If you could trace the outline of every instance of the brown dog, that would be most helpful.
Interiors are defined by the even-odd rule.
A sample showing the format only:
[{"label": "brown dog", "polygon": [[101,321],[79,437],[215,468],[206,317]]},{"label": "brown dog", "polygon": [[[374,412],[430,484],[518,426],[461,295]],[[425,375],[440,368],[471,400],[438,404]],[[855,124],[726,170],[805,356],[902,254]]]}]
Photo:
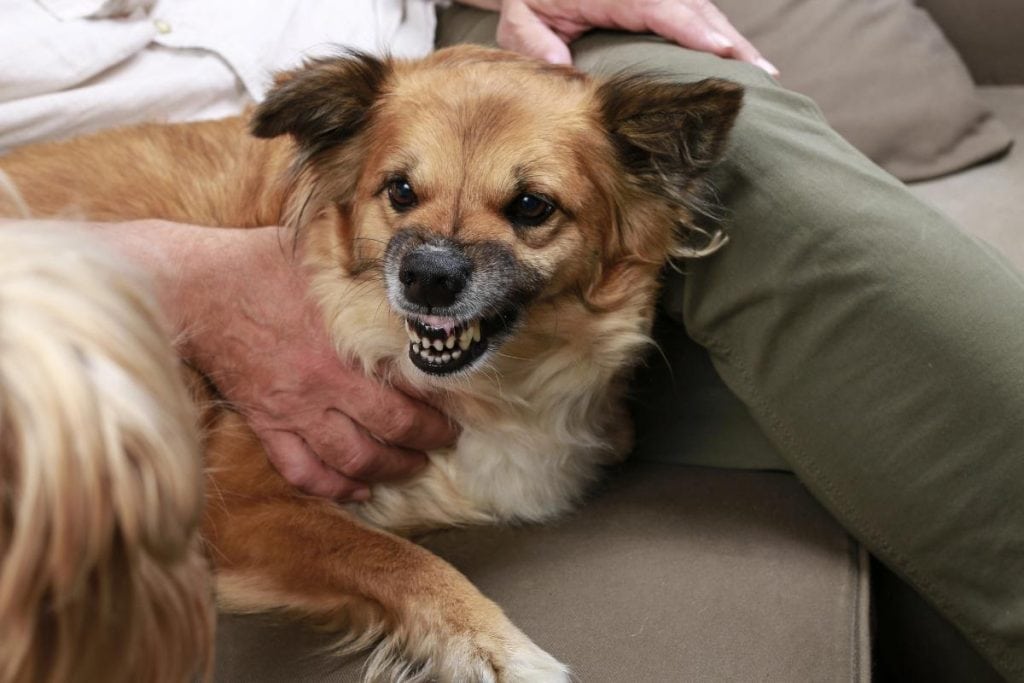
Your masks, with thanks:
[{"label": "brown dog", "polygon": [[222,607],[239,611],[280,610],[339,626],[351,648],[380,642],[367,672],[370,678],[528,681],[565,680],[565,668],[535,645],[450,565],[394,533],[460,523],[546,519],[569,508],[604,464],[622,457],[630,443],[621,408],[623,377],[648,342],[660,270],[668,257],[709,253],[723,240],[694,226],[707,172],[719,158],[741,102],[741,88],[719,80],[680,85],[641,75],[600,80],[498,51],[460,46],[410,63],[354,55],[318,60],[283,76],[252,118],[252,138],[241,119],[173,126],[150,125],[15,151],[0,163],[36,216],[67,213],[99,220],[158,218],[217,226],[293,225],[339,352],[438,395],[464,430],[455,449],[431,454],[431,467],[410,482],[376,487],[371,502],[344,507],[297,493],[268,466],[257,440],[235,412],[208,410],[206,456],[211,483],[204,528]]}]

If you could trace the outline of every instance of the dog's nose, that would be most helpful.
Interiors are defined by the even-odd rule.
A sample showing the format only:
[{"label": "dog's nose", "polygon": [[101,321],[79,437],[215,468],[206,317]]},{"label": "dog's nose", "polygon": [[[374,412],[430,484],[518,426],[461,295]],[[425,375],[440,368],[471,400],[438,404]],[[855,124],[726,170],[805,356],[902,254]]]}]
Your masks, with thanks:
[{"label": "dog's nose", "polygon": [[406,298],[412,303],[430,308],[446,307],[454,304],[458,295],[464,288],[470,276],[471,266],[467,258],[454,250],[434,247],[428,245],[412,251],[404,257],[399,273],[399,279],[403,287]]}]

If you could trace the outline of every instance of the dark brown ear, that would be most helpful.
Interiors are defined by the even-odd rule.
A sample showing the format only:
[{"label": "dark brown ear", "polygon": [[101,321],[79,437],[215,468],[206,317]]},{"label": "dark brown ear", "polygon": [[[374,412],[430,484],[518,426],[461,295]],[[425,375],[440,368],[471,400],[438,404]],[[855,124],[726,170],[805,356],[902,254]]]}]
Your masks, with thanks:
[{"label": "dark brown ear", "polygon": [[655,191],[679,192],[716,163],[724,152],[727,137],[741,107],[743,92],[738,84],[718,79],[709,79],[687,84],[671,82],[657,76],[645,75],[619,75],[601,84],[598,91],[605,124],[621,161],[629,172]]},{"label": "dark brown ear", "polygon": [[290,133],[306,152],[313,153],[327,146],[343,142],[353,136],[366,122],[371,108],[379,96],[391,72],[390,63],[364,53],[353,52],[333,57],[308,60],[301,68],[279,75],[265,100],[256,108],[251,123],[252,132],[256,137],[268,138]]}]

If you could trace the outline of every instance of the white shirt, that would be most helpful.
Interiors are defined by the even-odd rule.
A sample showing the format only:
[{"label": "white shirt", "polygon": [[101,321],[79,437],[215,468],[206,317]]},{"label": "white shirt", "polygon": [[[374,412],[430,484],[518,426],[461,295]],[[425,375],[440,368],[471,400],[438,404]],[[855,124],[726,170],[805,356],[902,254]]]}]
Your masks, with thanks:
[{"label": "white shirt", "polygon": [[436,11],[432,0],[0,0],[0,151],[18,145],[147,120],[185,121],[236,115],[249,103],[262,99],[276,71],[299,65],[303,56],[335,53],[339,45],[379,54],[414,57],[428,53],[433,47]]}]

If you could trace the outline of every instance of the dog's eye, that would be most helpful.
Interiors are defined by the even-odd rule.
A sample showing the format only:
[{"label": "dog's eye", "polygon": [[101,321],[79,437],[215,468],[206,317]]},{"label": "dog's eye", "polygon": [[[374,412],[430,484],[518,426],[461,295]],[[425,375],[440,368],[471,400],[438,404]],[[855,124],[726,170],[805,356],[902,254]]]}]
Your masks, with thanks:
[{"label": "dog's eye", "polygon": [[405,211],[417,205],[418,199],[411,185],[407,179],[403,178],[396,178],[389,182],[387,188],[387,194],[393,208],[397,211]]},{"label": "dog's eye", "polygon": [[535,194],[523,193],[516,197],[505,209],[505,213],[509,220],[515,225],[531,227],[540,225],[551,215],[555,207],[551,202]]}]

